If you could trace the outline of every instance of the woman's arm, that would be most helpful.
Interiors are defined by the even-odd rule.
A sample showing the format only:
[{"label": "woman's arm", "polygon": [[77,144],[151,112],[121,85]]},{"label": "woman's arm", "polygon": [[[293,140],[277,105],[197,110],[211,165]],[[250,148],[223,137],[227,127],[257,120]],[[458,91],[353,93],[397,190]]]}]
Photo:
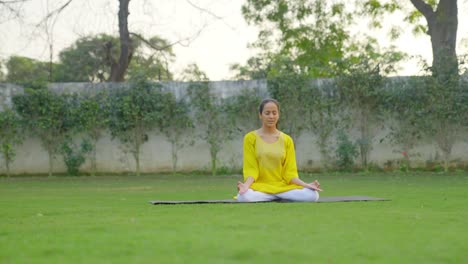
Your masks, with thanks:
[{"label": "woman's arm", "polygon": [[324,190],[320,189],[320,184],[317,180],[312,183],[306,183],[302,181],[299,177],[298,177],[291,179],[291,183],[293,183],[297,185],[301,186],[305,188],[307,188],[318,191],[322,191]]},{"label": "woman's arm", "polygon": [[243,183],[239,181],[237,185],[237,186],[239,193],[239,194],[243,194],[243,193],[247,192],[247,191],[250,187],[253,182],[254,182],[254,178],[252,176],[248,176],[245,181],[244,183]]}]

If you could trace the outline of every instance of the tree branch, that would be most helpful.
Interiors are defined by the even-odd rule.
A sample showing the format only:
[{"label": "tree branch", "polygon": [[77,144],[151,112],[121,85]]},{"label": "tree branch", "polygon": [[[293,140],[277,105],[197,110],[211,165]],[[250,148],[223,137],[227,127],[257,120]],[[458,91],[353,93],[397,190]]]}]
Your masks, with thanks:
[{"label": "tree branch", "polygon": [[[0,23],[2,23],[11,19],[20,19],[21,17],[22,7],[19,5],[29,1],[31,0],[18,0],[2,1],[0,0],[0,7],[4,8],[7,12],[6,11],[7,14],[2,13],[1,15],[3,16],[0,21]],[[8,14],[8,13],[12,15],[8,15]]]},{"label": "tree branch", "polygon": [[26,2],[31,0],[10,0],[8,1],[0,1],[0,4],[6,5],[11,4],[21,3]]},{"label": "tree branch", "polygon": [[[138,33],[130,32],[130,36],[131,34],[139,39],[151,48],[158,51],[162,51],[168,48],[178,44],[185,47],[188,47],[191,42],[198,37],[206,26],[207,25],[205,25],[194,34],[193,36],[185,38],[161,47],[158,47],[149,42],[149,41],[139,34]],[[189,43],[184,43],[184,42],[188,42]]]},{"label": "tree branch", "polygon": [[221,17],[215,14],[209,10],[198,6],[193,3],[189,0],[186,0],[187,3],[196,9],[202,12],[206,13],[219,20],[220,20],[228,27],[232,30],[236,30],[235,29],[224,21],[223,17]]},{"label": "tree branch", "polygon": [[187,2],[193,7],[203,12],[207,13],[217,19],[223,20],[222,19],[222,17],[220,17],[208,10],[200,7],[192,3],[191,1],[187,0],[185,1]]},{"label": "tree branch", "polygon": [[412,3],[416,8],[416,9],[424,15],[428,21],[433,17],[435,13],[430,5],[426,3],[422,0],[410,0]]},{"label": "tree branch", "polygon": [[68,0],[67,2],[55,10],[51,12],[40,21],[36,26],[37,27],[38,27],[44,23],[46,23],[50,17],[51,17],[62,12],[73,0]]}]

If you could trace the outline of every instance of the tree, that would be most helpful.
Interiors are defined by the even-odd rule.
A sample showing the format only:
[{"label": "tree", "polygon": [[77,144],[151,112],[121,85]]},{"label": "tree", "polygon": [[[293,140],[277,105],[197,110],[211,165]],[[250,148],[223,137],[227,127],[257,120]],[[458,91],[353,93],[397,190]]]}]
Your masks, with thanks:
[{"label": "tree", "polygon": [[367,170],[374,137],[375,137],[376,127],[380,121],[381,111],[380,107],[382,102],[381,93],[384,84],[384,80],[381,74],[380,65],[376,63],[368,58],[362,56],[357,59],[357,63],[351,59],[350,64],[342,68],[349,69],[338,78],[337,83],[340,94],[341,104],[345,106],[349,112],[359,133],[357,142],[359,146],[361,161],[361,165]]},{"label": "tree", "polygon": [[436,144],[443,154],[444,164],[444,170],[447,172],[449,168],[449,164],[453,147],[455,143],[462,140],[466,135],[467,127],[462,123],[466,121],[466,109],[467,111],[466,100],[467,96],[466,83],[460,82],[457,75],[452,75],[452,80],[446,79],[445,86],[437,76],[432,76],[425,79],[423,84],[425,88],[426,92],[423,96],[425,99],[422,110],[424,113],[424,118],[426,125],[425,134],[435,140]]},{"label": "tree", "polygon": [[[411,4],[416,10],[407,13],[405,20],[415,24],[415,32],[424,32],[430,36],[432,49],[433,60],[430,68],[433,78],[426,78],[423,83],[425,92],[421,95],[426,99],[419,110],[429,115],[424,117],[425,120],[431,120],[426,125],[424,131],[435,137],[437,144],[444,154],[444,166],[446,171],[448,168],[448,161],[454,141],[459,137],[460,125],[461,120],[460,116],[463,112],[460,101],[464,93],[459,91],[461,86],[459,78],[459,65],[456,51],[458,22],[458,6],[456,0],[425,1],[419,0],[410,0]],[[388,1],[366,1],[364,4],[365,10],[374,18],[379,19],[384,12],[393,12],[404,9],[404,5],[402,5],[397,1],[392,0]],[[426,26],[419,24],[421,18],[425,18]]]},{"label": "tree", "polygon": [[234,123],[234,131],[244,135],[248,132],[258,128],[260,126],[259,113],[259,106],[262,100],[255,88],[244,88],[236,95],[226,99],[225,103],[226,107],[227,113],[229,117]]},{"label": "tree", "polygon": [[396,150],[400,153],[404,163],[402,168],[407,172],[411,167],[411,158],[417,155],[412,151],[418,144],[422,143],[425,133],[427,121],[427,117],[422,110],[427,102],[423,95],[427,93],[425,86],[421,84],[421,77],[413,77],[409,79],[399,79],[391,81],[383,93],[383,105],[385,117],[388,123],[389,133],[386,139],[399,149]]},{"label": "tree", "polygon": [[458,25],[458,13],[457,0],[440,0],[435,11],[430,4],[428,4],[421,0],[411,0],[412,3],[418,11],[422,13],[427,22],[428,29],[427,33],[431,38],[433,56],[432,71],[435,76],[458,75],[458,62],[456,50],[456,41]]},{"label": "tree", "polygon": [[[406,14],[404,20],[414,25],[414,32],[423,33],[428,34],[431,40],[432,54],[433,55],[432,70],[433,75],[447,80],[451,78],[450,75],[458,75],[458,62],[457,58],[456,47],[458,24],[458,9],[457,0],[442,0],[436,1],[410,0],[413,10],[400,1],[393,0],[383,1],[369,0],[361,3],[364,12],[375,20],[381,21],[383,16],[387,12],[392,13],[398,11],[402,11]],[[421,18],[425,19],[426,25],[420,24]],[[380,25],[382,23],[375,23]]]},{"label": "tree", "polygon": [[[155,36],[146,41],[146,46],[142,45],[137,50],[136,48],[134,56],[129,66],[128,75],[131,78],[139,74],[145,75],[148,80],[159,81],[164,81],[173,80],[173,75],[169,69],[169,65],[173,62],[175,55],[172,50],[171,44],[166,39]],[[150,48],[146,48],[149,44]]]},{"label": "tree", "polygon": [[[117,17],[119,34],[117,43],[110,41],[105,43],[104,47],[105,53],[105,57],[108,67],[109,76],[107,76],[106,81],[113,82],[122,82],[130,78],[128,73],[134,59],[136,59],[138,45],[144,45],[156,54],[166,53],[164,59],[160,60],[150,56],[137,59],[137,65],[142,65],[138,70],[143,70],[145,65],[149,64],[153,67],[146,73],[151,73],[153,78],[157,76],[157,80],[167,80],[172,79],[172,75],[168,70],[168,64],[172,55],[172,46],[178,44],[183,45],[187,45],[197,37],[198,37],[203,29],[196,30],[193,36],[183,38],[173,42],[169,42],[158,37],[152,37],[148,38],[134,31],[130,31],[128,23],[130,13],[129,8],[130,0],[118,0],[119,5]],[[41,26],[45,31],[51,56],[53,49],[53,28],[60,14],[69,7],[74,0],[67,0],[65,1],[56,1],[58,4],[55,9],[48,11],[46,15],[36,25],[36,30]],[[22,10],[22,4],[29,0],[12,0],[10,1],[0,1],[0,13],[15,14],[14,18],[18,18]],[[217,19],[222,19],[206,9],[200,7],[189,1],[187,1],[192,7]],[[49,73],[56,71],[50,62]],[[49,9],[49,1],[46,8]],[[114,54],[115,49],[119,52]],[[54,6],[52,2],[50,6]]]},{"label": "tree", "polygon": [[[58,79],[62,82],[104,82],[110,75],[110,66],[106,59],[106,55],[108,52],[112,54],[111,56],[117,56],[119,50],[115,47],[118,43],[118,38],[104,34],[100,34],[95,36],[88,36],[80,38],[73,43],[70,47],[66,48],[59,53],[60,66],[58,69]],[[113,50],[106,50],[106,45],[110,45],[107,43],[112,43]]]},{"label": "tree", "polygon": [[271,67],[270,76],[268,80],[268,90],[271,96],[279,101],[281,118],[278,125],[281,130],[288,134],[297,142],[299,137],[306,129],[308,125],[304,122],[304,118],[303,114],[304,110],[307,106],[304,95],[304,91],[308,88],[309,78],[300,72],[298,72],[294,62],[286,57],[282,57],[275,60]]},{"label": "tree", "polygon": [[[167,44],[167,42],[156,41],[152,40],[148,41],[140,35],[136,33],[130,33],[128,26],[129,6],[130,0],[119,0],[119,10],[118,14],[119,28],[119,42],[120,50],[118,59],[111,56],[110,50],[113,48],[112,43],[109,43],[106,47],[108,51],[106,58],[110,62],[111,68],[110,74],[109,81],[114,82],[120,82],[124,81],[129,66],[135,54],[136,48],[133,44],[134,43],[131,38],[130,35],[142,41],[146,44],[151,48],[158,51],[163,51],[169,49],[173,44]],[[158,46],[158,44],[166,44],[168,45]]]},{"label": "tree", "polygon": [[[259,35],[259,39],[278,36],[283,51],[289,50],[288,54],[294,54],[294,59],[298,65],[304,66],[309,65],[308,70],[313,69],[315,65],[319,65],[318,70],[326,70],[327,63],[333,64],[336,58],[340,59],[342,57],[346,41],[349,41],[348,27],[358,18],[371,18],[369,28],[381,28],[386,14],[399,11],[404,13],[404,21],[414,25],[414,32],[424,32],[430,36],[433,56],[432,73],[447,80],[451,79],[450,75],[458,73],[458,67],[456,49],[456,45],[458,25],[458,9],[457,0],[443,0],[435,1],[411,0],[406,3],[395,0],[378,0],[356,1],[352,3],[344,1],[314,1],[310,0],[298,1],[270,1],[248,0],[242,9],[245,19],[249,22],[264,28]],[[392,39],[397,38],[400,31],[395,27],[391,27],[390,34]],[[421,18],[425,19],[426,25],[421,24]],[[269,35],[266,31],[270,31]]]},{"label": "tree", "polygon": [[213,177],[217,172],[218,155],[224,142],[232,138],[232,125],[229,123],[233,121],[226,117],[227,113],[222,98],[218,98],[213,94],[211,93],[207,75],[195,64],[190,64],[183,72],[181,76],[182,80],[190,82],[187,93],[193,115],[196,130],[198,134],[197,136],[207,142],[209,146],[211,161],[211,169]]},{"label": "tree", "polygon": [[303,116],[307,125],[307,129],[311,131],[317,139],[315,140],[320,152],[322,165],[326,171],[332,164],[331,150],[332,150],[331,138],[335,130],[343,126],[343,111],[340,110],[339,103],[339,99],[335,85],[331,79],[326,79],[324,80],[318,80],[310,83],[308,87],[304,91],[302,96],[304,97],[305,101]]},{"label": "tree", "polygon": [[[110,80],[111,74],[112,60],[119,56],[120,52],[119,43],[119,38],[105,34],[99,34],[95,36],[87,36],[79,39],[69,47],[61,51],[59,55],[60,61],[60,67],[58,67],[57,80],[64,82],[102,82]],[[134,50],[133,58],[124,77],[127,78],[133,78],[139,75],[145,75],[148,80],[168,80],[172,79],[172,74],[168,68],[169,64],[175,56],[170,47],[161,51],[156,51],[152,49],[147,49],[142,41],[136,38],[132,38],[132,46]],[[154,46],[163,46],[167,45],[168,41],[158,37],[153,37],[148,41]]]},{"label": "tree", "polygon": [[201,70],[197,64],[189,64],[183,71],[180,77],[181,81],[201,82],[205,82],[209,81],[209,80],[206,74],[203,70]]},{"label": "tree", "polygon": [[30,58],[18,56],[11,56],[6,63],[6,67],[7,71],[6,80],[8,82],[19,84],[31,88],[35,88],[44,87],[49,79],[49,74],[48,67],[47,63],[36,60]]},{"label": "tree", "polygon": [[288,57],[302,75],[313,77],[330,77],[335,61],[343,58],[346,49],[345,44],[349,37],[346,27],[352,23],[352,15],[349,10],[346,10],[344,2],[336,1],[332,3],[323,0],[317,1],[308,0],[302,1],[269,1],[247,0],[242,8],[242,12],[247,22],[260,26],[259,40],[254,47],[266,49],[273,54]]},{"label": "tree", "polygon": [[225,117],[226,112],[223,108],[222,100],[213,95],[210,91],[209,82],[193,82],[189,84],[188,95],[194,116],[195,126],[200,138],[208,143],[211,160],[211,167],[212,175],[215,176],[217,172],[218,155],[222,148],[223,143],[227,140],[231,139],[232,133],[232,127],[227,123],[232,121]]},{"label": "tree", "polygon": [[150,132],[155,128],[162,123],[162,119],[167,113],[165,102],[169,99],[169,95],[161,91],[160,86],[149,82],[144,79],[140,78],[131,81],[130,87],[118,91],[110,97],[110,108],[109,129],[113,138],[117,138],[121,142],[125,149],[131,153],[135,160],[136,168],[136,175],[140,176],[140,162],[141,146],[148,141]]},{"label": "tree", "polygon": [[53,166],[53,161],[59,153],[60,147],[66,139],[67,133],[73,128],[73,123],[71,122],[69,108],[66,102],[65,96],[56,94],[45,89],[40,89],[34,90],[28,89],[25,94],[15,96],[13,99],[14,107],[17,112],[27,124],[30,132],[34,135],[39,137],[48,154],[49,160],[49,176],[52,176]]},{"label": "tree", "polygon": [[15,147],[23,142],[23,133],[22,124],[20,119],[11,109],[6,109],[0,112],[0,153],[2,154],[5,164],[6,171],[7,177],[10,177],[10,166],[14,159],[16,155]]},{"label": "tree", "polygon": [[190,118],[189,111],[190,109],[188,104],[184,100],[177,101],[174,95],[170,94],[165,102],[168,109],[166,115],[162,116],[162,122],[160,129],[169,141],[171,145],[172,169],[173,173],[175,173],[177,169],[178,157],[179,150],[187,145],[194,143],[194,139],[188,135],[193,134],[194,130],[194,125],[192,119]]},{"label": "tree", "polygon": [[104,92],[100,92],[95,95],[82,96],[79,101],[79,105],[77,108],[76,117],[79,129],[89,140],[91,148],[91,175],[94,176],[97,170],[97,158],[96,154],[97,150],[97,143],[102,137],[105,130],[106,132],[109,122],[109,115],[110,111],[108,98],[109,94]]},{"label": "tree", "polygon": [[266,79],[268,76],[268,59],[260,57],[250,57],[247,62],[245,66],[237,63],[230,66],[230,70],[234,73],[234,79],[239,80],[247,80]]}]

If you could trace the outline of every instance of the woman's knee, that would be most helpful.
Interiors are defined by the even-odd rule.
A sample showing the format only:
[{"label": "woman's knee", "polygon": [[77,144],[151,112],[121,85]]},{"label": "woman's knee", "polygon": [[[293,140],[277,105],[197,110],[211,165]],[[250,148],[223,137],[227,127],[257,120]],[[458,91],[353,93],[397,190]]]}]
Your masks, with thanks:
[{"label": "woman's knee", "polygon": [[319,195],[318,191],[313,190],[309,189],[302,189],[302,194],[303,194],[301,198],[303,202],[314,202],[318,201],[319,197]]},{"label": "woman's knee", "polygon": [[290,201],[303,202],[315,202],[318,200],[319,196],[318,192],[314,190],[303,188],[305,189],[298,189],[289,191],[278,195],[280,198],[285,199]]},{"label": "woman's knee", "polygon": [[275,199],[276,198],[272,195],[256,191],[249,189],[248,191],[242,194],[238,194],[237,197],[237,201],[240,202],[256,202],[271,201]]}]

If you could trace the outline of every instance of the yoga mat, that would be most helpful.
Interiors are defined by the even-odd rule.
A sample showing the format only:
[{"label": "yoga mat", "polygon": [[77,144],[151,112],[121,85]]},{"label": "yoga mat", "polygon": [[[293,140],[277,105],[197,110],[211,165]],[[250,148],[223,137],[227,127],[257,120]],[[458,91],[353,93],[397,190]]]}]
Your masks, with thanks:
[{"label": "yoga mat", "polygon": [[[242,203],[232,199],[226,200],[184,200],[176,201],[178,200],[173,201],[169,200],[160,200],[150,201],[151,204],[156,205],[164,205],[187,204],[213,204],[220,203],[249,204],[247,203]],[[372,197],[366,196],[332,196],[328,197],[320,197],[317,203],[336,202],[346,202],[367,201],[389,201],[389,199]],[[286,200],[276,200],[274,201],[268,201],[271,202],[291,202]],[[257,203],[266,203],[264,202],[254,202]]]}]

